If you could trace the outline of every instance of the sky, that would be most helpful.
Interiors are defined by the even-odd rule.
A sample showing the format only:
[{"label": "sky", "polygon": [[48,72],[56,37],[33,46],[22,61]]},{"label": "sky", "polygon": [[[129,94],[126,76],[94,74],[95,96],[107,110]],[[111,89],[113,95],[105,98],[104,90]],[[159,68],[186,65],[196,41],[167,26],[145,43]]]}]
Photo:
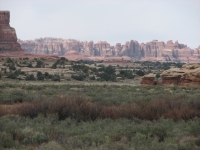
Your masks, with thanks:
[{"label": "sky", "polygon": [[112,45],[119,43],[123,44],[127,41],[136,40],[140,43],[145,43],[154,40],[167,42],[168,40],[179,41],[179,43],[187,44],[191,48],[197,48],[200,44],[200,0],[0,0],[0,10],[10,10],[10,25],[15,28],[18,38],[22,40],[33,40],[37,38],[51,37],[67,39],[74,39],[84,41],[92,41],[96,42],[101,41],[106,41]]}]

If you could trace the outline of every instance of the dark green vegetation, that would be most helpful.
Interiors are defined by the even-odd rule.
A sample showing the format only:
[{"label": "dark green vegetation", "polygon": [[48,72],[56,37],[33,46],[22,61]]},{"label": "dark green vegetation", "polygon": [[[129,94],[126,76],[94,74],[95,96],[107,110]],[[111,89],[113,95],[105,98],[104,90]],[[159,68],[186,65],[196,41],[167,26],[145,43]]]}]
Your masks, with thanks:
[{"label": "dark green vegetation", "polygon": [[176,68],[181,68],[182,67],[184,63],[180,63],[179,61],[179,63],[175,62],[163,62],[165,63],[159,62],[151,62],[148,61],[144,62],[135,62],[141,64],[141,66],[143,66],[149,70],[149,71],[153,69],[164,70],[170,69],[171,66],[172,68],[172,66]]},{"label": "dark green vegetation", "polygon": [[120,64],[114,63],[108,63],[101,61],[97,62],[89,61],[78,61],[76,62],[72,61],[68,61],[66,58],[62,57],[57,60],[49,60],[42,58],[36,58],[32,59],[26,58],[20,59],[2,58],[0,61],[0,65],[1,69],[0,72],[2,80],[8,78],[17,80],[38,81],[60,81],[58,82],[74,80],[83,81],[105,81],[118,82],[123,80],[130,79],[134,80],[136,76],[137,78],[149,73],[153,73],[158,75],[163,70],[169,69],[171,67],[180,67],[184,64],[180,63],[176,63],[168,62],[164,63],[156,62],[125,62]]},{"label": "dark green vegetation", "polygon": [[[195,150],[200,149],[200,87],[172,87],[156,86],[142,87],[107,85],[102,86],[94,85],[87,86],[81,85],[32,85],[10,84],[0,84],[0,116],[0,147],[3,149],[57,149],[93,149],[124,150],[128,149],[135,150],[186,150],[190,149]],[[37,76],[44,75],[39,72]]]},{"label": "dark green vegetation", "polygon": [[49,115],[45,117],[40,114],[37,118],[31,119],[18,116],[5,116],[0,118],[0,140],[1,138],[0,145],[2,148],[29,149],[33,149],[36,147],[35,149],[46,150],[52,149],[53,150],[76,150],[80,149],[91,150],[95,149],[112,150],[130,150],[134,149],[143,150],[190,150],[188,149],[199,150],[199,134],[200,130],[199,128],[200,120],[198,119],[190,120],[186,122],[184,121],[175,122],[169,119],[161,119],[155,122],[144,121],[136,119],[129,120],[125,119],[113,120],[110,119],[98,120],[91,122],[86,122],[82,121],[78,122],[76,120],[68,118],[62,121],[58,120],[57,116],[53,115]]}]

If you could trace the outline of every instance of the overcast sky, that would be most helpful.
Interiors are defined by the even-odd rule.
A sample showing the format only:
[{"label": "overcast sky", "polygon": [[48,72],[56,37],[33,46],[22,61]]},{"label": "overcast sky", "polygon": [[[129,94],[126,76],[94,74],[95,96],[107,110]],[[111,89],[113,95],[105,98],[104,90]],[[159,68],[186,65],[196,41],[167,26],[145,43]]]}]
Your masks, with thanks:
[{"label": "overcast sky", "polygon": [[155,39],[160,41],[177,40],[181,43],[186,44],[192,48],[197,48],[200,44],[200,0],[0,0],[0,10],[10,10],[11,16],[10,25],[16,29],[17,35],[21,40],[29,40],[42,37],[52,37],[68,39],[73,39],[87,41],[93,40],[94,42],[101,41],[107,41],[113,45],[118,42],[123,43],[131,40],[136,40],[141,43],[145,43]]}]

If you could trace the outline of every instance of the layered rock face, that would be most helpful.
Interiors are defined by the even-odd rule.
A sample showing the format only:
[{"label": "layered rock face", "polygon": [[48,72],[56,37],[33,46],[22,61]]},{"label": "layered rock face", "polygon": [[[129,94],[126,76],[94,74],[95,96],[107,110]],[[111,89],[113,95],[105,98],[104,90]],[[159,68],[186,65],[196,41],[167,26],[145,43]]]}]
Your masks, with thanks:
[{"label": "layered rock face", "polygon": [[149,61],[160,61],[193,62],[200,62],[200,47],[195,49],[191,49],[186,45],[178,43],[178,40],[173,43],[172,39],[165,43],[161,41],[154,40],[146,43],[147,44],[141,43],[141,44],[134,40],[128,41],[123,45],[120,43],[116,43],[116,45],[112,46],[105,41],[100,41],[96,43],[92,41],[86,42],[69,39],[67,40],[59,38],[40,38],[40,39],[22,41],[21,39],[17,41],[21,44],[22,49],[29,53],[34,54],[47,54],[59,56],[65,56],[66,53],[70,51],[75,51],[81,55],[92,57],[96,56],[111,57],[117,57],[128,56],[134,60]]},{"label": "layered rock face", "polygon": [[162,84],[166,85],[169,84],[180,85],[184,86],[193,85],[200,85],[200,64],[186,64],[181,68],[176,68],[170,69],[166,71],[165,71],[161,74],[162,78]]},{"label": "layered rock face", "polygon": [[9,23],[10,21],[10,12],[8,11],[0,11],[0,51],[24,51],[21,48],[20,44],[17,42],[17,38],[16,33],[14,28],[10,27]]},{"label": "layered rock face", "polygon": [[[162,82],[157,82],[153,76],[151,74],[151,78],[148,78],[148,75],[144,76],[142,79],[141,84],[144,85],[176,85],[185,86],[189,86],[193,85],[198,86],[200,85],[200,64],[186,64],[181,67],[183,68],[172,68],[168,70],[162,72],[161,74]],[[152,84],[153,83],[155,84]]]},{"label": "layered rock face", "polygon": [[149,74],[142,77],[142,79],[141,84],[144,85],[157,85],[157,81],[155,79],[155,75],[153,74]]}]

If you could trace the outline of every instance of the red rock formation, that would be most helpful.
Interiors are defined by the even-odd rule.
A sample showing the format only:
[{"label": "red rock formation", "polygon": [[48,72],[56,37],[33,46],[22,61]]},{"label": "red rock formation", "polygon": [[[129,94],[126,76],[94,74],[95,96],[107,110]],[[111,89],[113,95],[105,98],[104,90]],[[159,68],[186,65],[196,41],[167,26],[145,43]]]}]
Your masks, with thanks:
[{"label": "red rock formation", "polygon": [[10,27],[9,23],[10,21],[10,12],[8,11],[0,11],[0,51],[22,51],[20,44],[17,42],[17,38],[16,33],[14,28]]},{"label": "red rock formation", "polygon": [[118,42],[115,46],[111,46],[110,44],[105,41],[100,41],[96,44],[91,41],[89,42],[85,42],[69,39],[68,40],[52,38],[42,38],[30,41],[19,41],[23,49],[27,52],[33,54],[47,54],[60,56],[64,56],[66,52],[73,50],[77,52],[82,55],[90,57],[98,56],[105,57],[120,56],[118,57],[126,56],[130,57],[134,60],[147,61],[165,61],[198,62],[200,61],[200,47],[196,49],[192,50],[185,45],[181,44],[176,41],[174,44],[172,40],[169,40],[166,44],[162,41],[154,40],[150,42],[140,44],[136,41],[131,40],[122,45]]},{"label": "red rock formation", "polygon": [[[161,74],[162,82],[157,84],[162,85],[172,85],[189,86],[199,86],[200,84],[200,64],[186,64],[181,68],[172,68],[168,70],[162,72]],[[155,76],[154,78],[153,75],[149,74],[151,75],[147,75],[142,78],[141,85],[154,85]]]},{"label": "red rock formation", "polygon": [[157,85],[158,83],[155,79],[155,75],[153,74],[149,74],[142,77],[141,85]]},{"label": "red rock formation", "polygon": [[113,54],[113,47],[109,46],[111,45],[105,41],[99,41],[98,43],[94,44],[95,57],[96,56],[112,56]]}]

